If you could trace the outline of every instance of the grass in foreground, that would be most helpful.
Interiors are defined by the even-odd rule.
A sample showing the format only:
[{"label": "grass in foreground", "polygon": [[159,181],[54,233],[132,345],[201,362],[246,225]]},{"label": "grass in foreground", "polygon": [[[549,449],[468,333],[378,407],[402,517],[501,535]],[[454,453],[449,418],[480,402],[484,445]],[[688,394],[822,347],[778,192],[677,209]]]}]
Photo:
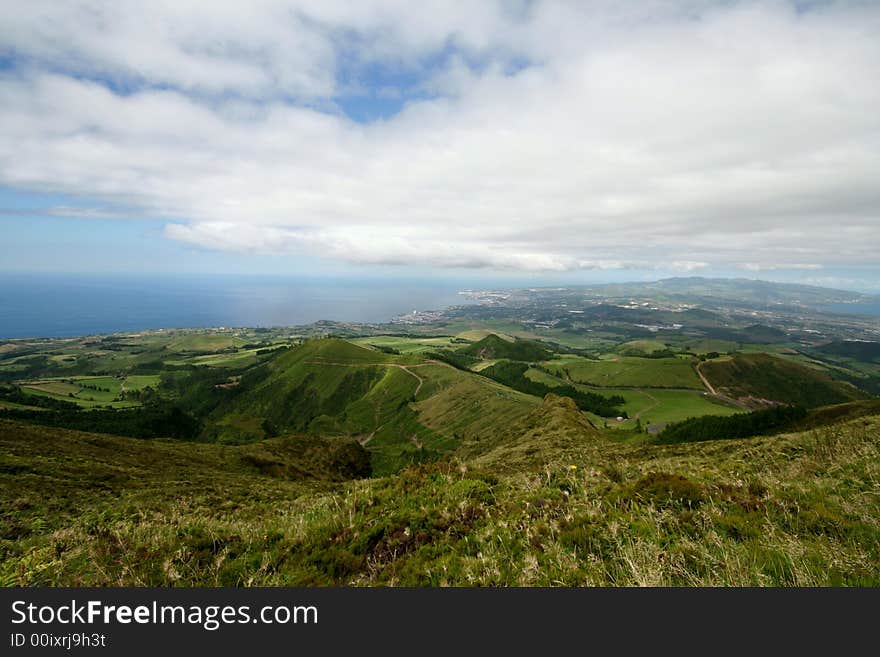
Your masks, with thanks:
[{"label": "grass in foreground", "polygon": [[471,463],[454,460],[410,468],[395,476],[337,484],[306,481],[276,471],[275,476],[241,461],[242,448],[143,441],[1,423],[2,538],[0,542],[0,577],[5,585],[556,585],[880,585],[880,417],[873,416],[811,431],[780,436],[669,446],[617,444],[594,433],[549,450],[539,429],[529,436],[534,446],[518,445],[520,455],[533,461],[506,473],[482,471]]}]

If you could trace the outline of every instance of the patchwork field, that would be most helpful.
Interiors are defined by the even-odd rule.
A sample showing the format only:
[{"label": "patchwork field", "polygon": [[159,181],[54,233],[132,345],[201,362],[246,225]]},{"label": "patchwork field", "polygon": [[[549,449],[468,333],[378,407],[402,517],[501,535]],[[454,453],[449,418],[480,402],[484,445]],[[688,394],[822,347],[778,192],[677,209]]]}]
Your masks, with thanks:
[{"label": "patchwork field", "polygon": [[[639,426],[646,428],[650,425],[662,425],[704,415],[729,415],[742,411],[717,401],[702,391],[679,389],[646,388],[642,389],[624,388],[607,388],[574,384],[580,389],[607,395],[618,395],[624,398],[625,403],[621,408],[630,417],[622,421],[590,415],[595,424],[602,427],[631,430]],[[569,382],[532,367],[527,373],[528,378],[553,386],[569,384]]]},{"label": "patchwork field", "polygon": [[617,356],[605,360],[595,361],[575,356],[564,356],[558,359],[541,363],[554,374],[570,381],[599,387],[627,387],[690,388],[700,390],[704,388],[691,363],[691,359],[681,357],[659,358],[648,358]]},{"label": "patchwork field", "polygon": [[179,352],[205,352],[209,353],[243,346],[247,344],[247,340],[235,335],[225,334],[203,333],[196,333],[194,334],[187,334],[175,337],[168,342],[165,348],[170,351]]},{"label": "patchwork field", "polygon": [[32,394],[75,403],[84,408],[90,408],[107,406],[115,408],[130,408],[138,405],[137,401],[120,399],[124,392],[142,390],[147,387],[158,388],[160,377],[156,375],[132,375],[124,378],[108,376],[91,376],[59,379],[55,378],[34,381],[22,382],[21,386],[24,391]]}]

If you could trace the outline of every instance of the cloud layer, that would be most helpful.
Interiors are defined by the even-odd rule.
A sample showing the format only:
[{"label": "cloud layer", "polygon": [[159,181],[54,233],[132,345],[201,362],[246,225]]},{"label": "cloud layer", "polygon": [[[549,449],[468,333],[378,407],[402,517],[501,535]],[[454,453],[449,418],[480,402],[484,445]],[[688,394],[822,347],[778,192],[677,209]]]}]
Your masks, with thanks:
[{"label": "cloud layer", "polygon": [[[877,263],[880,243],[880,7],[870,4],[828,4],[801,11],[788,4],[672,3],[472,3],[467,13],[459,3],[262,3],[225,7],[212,3],[79,3],[29,2],[8,13],[0,28],[0,42],[7,65],[0,73],[0,184],[19,189],[70,193],[88,200],[93,213],[133,212],[166,219],[165,236],[210,249],[317,255],[349,262],[555,271],[636,267],[694,271],[711,264],[753,271]],[[359,124],[346,114],[347,99],[360,95],[365,103],[383,95],[401,97],[401,110],[385,119]],[[407,85],[388,84],[404,75]]]}]

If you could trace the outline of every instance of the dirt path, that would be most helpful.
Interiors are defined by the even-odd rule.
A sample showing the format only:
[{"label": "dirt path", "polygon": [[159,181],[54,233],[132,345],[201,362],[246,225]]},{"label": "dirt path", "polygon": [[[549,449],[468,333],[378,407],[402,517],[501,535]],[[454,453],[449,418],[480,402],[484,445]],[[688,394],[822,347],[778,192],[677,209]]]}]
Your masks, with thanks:
[{"label": "dirt path", "polygon": [[[354,367],[367,366],[376,366],[395,367],[402,370],[416,379],[418,383],[413,395],[414,400],[416,398],[424,382],[423,378],[403,365],[395,363],[347,363],[320,361],[309,361],[314,364]],[[363,446],[367,445],[371,441],[382,426],[377,426],[371,433],[357,437],[358,442]],[[422,449],[423,445],[416,435],[412,434],[409,439],[417,448]],[[375,410],[375,421],[377,425],[380,417],[381,401]],[[417,367],[425,364],[409,366],[412,367]]]},{"label": "dirt path", "polygon": [[[377,366],[394,367],[400,369],[414,377],[419,382],[413,394],[414,397],[417,396],[424,382],[424,380],[414,372],[413,372],[406,366],[395,363],[346,363],[322,361],[316,361],[308,361],[312,364],[343,366],[353,367],[370,366]],[[416,367],[417,365],[409,367]]]},{"label": "dirt path", "polygon": [[705,386],[710,393],[714,396],[719,396],[715,389],[711,384],[703,373],[701,369],[702,362],[698,362],[695,368],[697,373]]},{"label": "dirt path", "polygon": [[649,393],[643,390],[638,390],[638,392],[646,396],[651,399],[653,403],[646,407],[641,409],[633,416],[629,419],[636,421],[640,419],[642,415],[657,407],[661,403],[658,399]]},{"label": "dirt path", "polygon": [[710,395],[718,400],[742,410],[749,411],[751,410],[749,406],[740,401],[718,393],[703,373],[701,369],[702,362],[698,362],[695,369],[700,378],[707,389]]},{"label": "dirt path", "polygon": [[419,376],[414,372],[402,365],[394,365],[416,378],[418,382],[416,389],[413,394],[414,399],[416,398],[425,380]]}]

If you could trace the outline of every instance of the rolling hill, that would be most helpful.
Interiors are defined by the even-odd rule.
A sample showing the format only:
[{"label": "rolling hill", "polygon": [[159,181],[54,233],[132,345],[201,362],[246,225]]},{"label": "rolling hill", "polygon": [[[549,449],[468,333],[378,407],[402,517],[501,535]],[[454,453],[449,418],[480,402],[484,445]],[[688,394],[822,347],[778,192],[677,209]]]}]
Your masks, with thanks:
[{"label": "rolling hill", "polygon": [[720,392],[734,398],[802,405],[807,408],[867,399],[868,395],[849,384],[835,380],[821,371],[763,353],[737,354],[731,358],[709,361],[701,364],[700,369],[709,382]]},{"label": "rolling hill", "polygon": [[435,459],[454,450],[460,441],[481,432],[501,430],[522,418],[541,400],[512,390],[480,376],[413,355],[403,356],[389,354],[335,339],[311,340],[282,354],[241,378],[241,385],[228,390],[228,399],[222,400],[208,418],[205,439],[229,443],[249,442],[292,431],[318,435],[354,437],[373,454],[373,466],[379,472],[392,472],[409,463]]},{"label": "rolling hill", "polygon": [[530,340],[518,339],[512,342],[504,339],[494,334],[490,334],[479,341],[457,350],[461,353],[484,360],[499,359],[506,359],[520,361],[532,362],[545,360],[552,356],[552,351],[544,345]]},{"label": "rolling hill", "polygon": [[822,353],[851,358],[865,362],[880,362],[880,342],[848,340],[849,341],[834,341],[817,348]]}]

